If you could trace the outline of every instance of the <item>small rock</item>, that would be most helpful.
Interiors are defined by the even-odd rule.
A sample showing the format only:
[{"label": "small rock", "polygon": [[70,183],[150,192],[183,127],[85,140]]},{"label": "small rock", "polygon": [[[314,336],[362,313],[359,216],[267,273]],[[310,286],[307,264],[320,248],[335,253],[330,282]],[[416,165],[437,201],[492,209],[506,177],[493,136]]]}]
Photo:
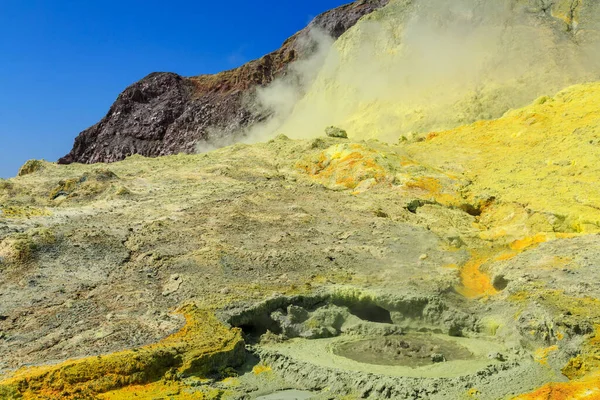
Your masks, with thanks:
[{"label": "small rock", "polygon": [[347,132],[344,130],[334,126],[331,126],[326,128],[325,132],[328,137],[341,138],[348,138]]},{"label": "small rock", "polygon": [[281,242],[283,238],[281,234],[278,234],[274,236],[271,238],[267,240],[272,243],[277,243]]},{"label": "small rock", "polygon": [[27,175],[32,174],[43,169],[44,165],[42,161],[38,160],[29,160],[19,169],[18,174],[18,176],[23,176]]},{"label": "small rock", "polygon": [[390,216],[382,210],[380,209],[378,209],[374,211],[374,213],[377,217],[382,218],[387,218]]},{"label": "small rock", "polygon": [[230,293],[231,292],[229,288],[226,287],[222,289],[218,292],[221,294],[224,294],[225,295]]},{"label": "small rock", "polygon": [[377,182],[375,178],[370,178],[360,182],[355,188],[353,192],[353,193],[357,194],[366,192],[377,184]]},{"label": "small rock", "polygon": [[506,361],[506,359],[504,355],[498,352],[492,352],[488,354],[488,358],[493,360],[497,360],[502,362]]},{"label": "small rock", "polygon": [[177,274],[172,274],[174,275],[171,275],[167,283],[163,286],[163,290],[162,295],[164,296],[168,296],[173,293],[177,291],[180,287],[183,281],[181,277]]},{"label": "small rock", "polygon": [[456,236],[454,237],[450,237],[448,238],[450,245],[456,248],[460,248],[464,246],[465,246],[465,244],[464,242],[460,237]]},{"label": "small rock", "polygon": [[353,232],[344,232],[346,233],[341,233],[338,235],[338,239],[341,240],[345,240],[352,236],[353,234]]},{"label": "small rock", "polygon": [[323,139],[319,138],[315,138],[311,143],[310,146],[311,149],[323,149],[327,148],[327,144],[326,143]]}]

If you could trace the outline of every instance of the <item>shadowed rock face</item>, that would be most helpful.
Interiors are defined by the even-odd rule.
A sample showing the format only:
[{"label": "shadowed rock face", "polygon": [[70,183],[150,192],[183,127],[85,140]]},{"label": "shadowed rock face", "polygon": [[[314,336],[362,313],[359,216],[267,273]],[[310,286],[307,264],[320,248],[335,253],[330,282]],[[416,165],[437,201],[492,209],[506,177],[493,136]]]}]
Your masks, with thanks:
[{"label": "shadowed rock face", "polygon": [[153,73],[127,88],[117,99],[105,117],[98,123],[79,134],[70,153],[58,160],[60,164],[110,162],[119,161],[132,154],[155,156],[193,152],[198,140],[223,139],[244,127],[267,117],[264,111],[254,110],[244,101],[257,86],[263,86],[286,73],[286,67],[292,62],[310,54],[314,47],[308,33],[316,27],[337,38],[356,23],[361,17],[387,4],[389,0],[360,0],[324,13],[315,18],[308,27],[291,37],[276,51],[235,69],[214,75],[204,75],[188,78],[172,73]]}]

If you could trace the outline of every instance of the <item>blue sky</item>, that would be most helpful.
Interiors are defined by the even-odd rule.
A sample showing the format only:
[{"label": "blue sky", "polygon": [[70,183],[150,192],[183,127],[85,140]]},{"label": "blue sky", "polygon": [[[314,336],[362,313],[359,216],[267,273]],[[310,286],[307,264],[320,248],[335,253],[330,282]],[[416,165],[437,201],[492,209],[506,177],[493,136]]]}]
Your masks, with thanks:
[{"label": "blue sky", "polygon": [[243,0],[218,1],[156,0],[0,0],[0,178],[14,176],[21,164],[32,158],[54,161],[69,151],[76,135],[102,118],[118,95],[124,88],[153,71],[171,71],[185,76],[216,72],[234,67],[278,48],[285,39],[304,27],[316,14],[345,3],[350,0],[305,0],[299,1],[263,0],[259,2]]}]

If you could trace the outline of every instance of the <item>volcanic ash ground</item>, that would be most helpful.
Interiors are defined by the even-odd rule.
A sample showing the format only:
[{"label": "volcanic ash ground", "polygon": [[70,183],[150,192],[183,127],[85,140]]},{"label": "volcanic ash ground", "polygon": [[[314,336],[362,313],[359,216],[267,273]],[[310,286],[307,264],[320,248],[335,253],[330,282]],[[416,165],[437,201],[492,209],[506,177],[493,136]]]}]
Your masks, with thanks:
[{"label": "volcanic ash ground", "polygon": [[9,399],[591,399],[600,398],[600,160],[600,83],[596,83],[594,53],[597,6],[590,2],[452,2],[396,1],[364,18],[337,41],[314,82],[281,123],[278,133],[262,143],[238,144],[203,154],[146,158],[136,155],[114,164],[61,166],[43,161],[28,161],[17,177],[0,182],[0,398]]}]

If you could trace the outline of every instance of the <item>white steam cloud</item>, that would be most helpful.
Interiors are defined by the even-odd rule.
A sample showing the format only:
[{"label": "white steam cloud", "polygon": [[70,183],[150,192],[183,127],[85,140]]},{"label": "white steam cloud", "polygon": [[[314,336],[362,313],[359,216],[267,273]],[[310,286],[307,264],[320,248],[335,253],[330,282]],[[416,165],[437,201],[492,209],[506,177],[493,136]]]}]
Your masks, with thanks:
[{"label": "white steam cloud", "polygon": [[326,125],[336,125],[347,130],[352,139],[375,138],[395,141],[400,137],[453,127],[480,119],[499,117],[509,109],[524,106],[542,95],[551,95],[571,84],[600,79],[600,42],[596,34],[600,25],[600,2],[545,1],[529,0],[392,0],[389,5],[363,19],[331,46],[331,39],[315,33],[313,39],[320,43],[312,58],[292,64],[289,74],[257,92],[255,106],[270,113],[271,118],[246,130],[244,141],[261,141],[280,133],[297,138],[321,136]]},{"label": "white steam cloud", "polygon": [[294,62],[289,65],[283,76],[277,78],[265,87],[260,87],[245,100],[245,106],[257,114],[267,116],[266,120],[248,127],[241,132],[236,132],[232,135],[218,129],[214,128],[208,132],[209,141],[202,141],[197,144],[197,152],[202,153],[232,144],[239,141],[254,142],[270,138],[291,114],[295,106],[304,95],[306,90],[314,80],[322,67],[334,43],[334,39],[325,32],[317,28],[313,28],[304,35],[297,39],[296,48],[304,49],[309,55]]}]

